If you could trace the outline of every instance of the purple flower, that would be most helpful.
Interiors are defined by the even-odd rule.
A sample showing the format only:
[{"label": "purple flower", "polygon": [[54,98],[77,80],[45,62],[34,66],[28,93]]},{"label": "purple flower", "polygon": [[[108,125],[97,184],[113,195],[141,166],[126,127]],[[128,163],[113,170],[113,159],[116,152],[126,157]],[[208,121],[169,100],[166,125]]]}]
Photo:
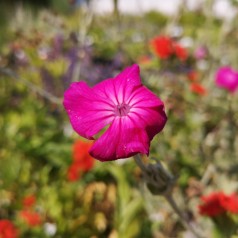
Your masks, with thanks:
[{"label": "purple flower", "polygon": [[232,93],[234,93],[238,88],[238,72],[234,70],[230,67],[222,67],[217,71],[216,76],[216,85],[219,87],[225,88],[226,89]]},{"label": "purple flower", "polygon": [[85,138],[94,140],[94,136],[100,132],[103,128],[108,127],[100,137],[95,142],[89,152],[93,157],[101,161],[107,161],[130,157],[138,153],[149,154],[149,150],[150,142],[156,134],[162,130],[167,120],[164,110],[164,106],[162,101],[142,84],[140,78],[138,64],[127,68],[117,76],[103,81],[91,88],[84,82],[72,83],[70,87],[64,94],[64,106],[69,116],[72,126],[77,133]]}]

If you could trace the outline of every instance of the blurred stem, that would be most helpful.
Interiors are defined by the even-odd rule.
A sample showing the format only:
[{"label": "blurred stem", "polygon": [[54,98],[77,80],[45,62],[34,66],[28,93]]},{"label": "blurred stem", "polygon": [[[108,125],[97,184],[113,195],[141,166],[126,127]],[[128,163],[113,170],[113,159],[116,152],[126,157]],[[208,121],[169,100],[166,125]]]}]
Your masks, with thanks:
[{"label": "blurred stem", "polygon": [[137,153],[134,157],[134,159],[136,163],[140,168],[142,171],[142,172],[146,172],[146,167],[142,161],[140,155],[138,154]]},{"label": "blurred stem", "polygon": [[230,132],[229,139],[229,150],[230,156],[232,159],[233,155],[235,158],[235,145],[237,130],[237,128],[235,116],[235,111],[234,113],[232,105],[233,99],[233,95],[229,94],[228,94],[227,98],[228,104],[227,121],[228,119],[228,128]]},{"label": "blurred stem", "polygon": [[212,177],[215,173],[216,171],[215,165],[214,167],[213,163],[209,163],[206,168],[200,181],[202,184],[206,186],[209,182]]},{"label": "blurred stem", "polygon": [[114,8],[114,15],[118,20],[119,16],[119,11],[118,4],[118,0],[113,0]]},{"label": "blurred stem", "polygon": [[[79,13],[79,22],[78,37],[78,41],[77,46],[83,50],[83,51],[85,50],[84,48],[86,45],[87,38],[88,32],[90,28],[93,21],[93,16],[94,18],[93,12],[90,7],[89,5],[84,7],[83,7]],[[76,65],[73,72],[72,82],[76,82],[79,80],[81,71],[81,57],[80,59],[76,64]],[[84,57],[84,53],[83,55],[82,57]]]},{"label": "blurred stem", "polygon": [[[180,220],[185,228],[191,232],[196,238],[202,238],[202,236],[196,232],[188,220],[181,211],[174,200],[172,194],[172,189],[173,183],[170,181],[174,181],[172,176],[162,167],[155,167],[159,170],[156,170],[157,175],[153,173],[155,170],[150,170],[150,166],[144,164],[139,154],[138,154],[134,156],[134,159],[136,163],[140,168],[141,169],[145,179],[145,181],[147,185],[151,184],[160,192],[155,194],[159,194],[165,197],[165,198],[168,202],[176,214],[179,216]],[[164,191],[161,191],[161,184],[158,184],[160,180],[156,180],[156,178],[161,178],[165,176],[161,174],[166,174],[167,176],[161,180],[164,180],[161,182],[167,181],[167,189],[166,187]]]},{"label": "blurred stem", "polygon": [[171,192],[170,194],[168,194],[164,195],[165,198],[170,205],[173,209],[175,213],[179,216],[181,222],[185,228],[191,232],[194,236],[198,238],[202,238],[202,236],[201,236],[197,233],[189,222],[188,220],[183,214],[178,207],[172,196]]},{"label": "blurred stem", "polygon": [[47,99],[53,103],[60,105],[62,105],[62,101],[61,98],[56,97],[47,91],[41,88],[27,80],[23,78],[22,78],[16,73],[10,69],[4,68],[0,68],[0,73],[2,73],[7,76],[11,78],[15,79],[22,83],[30,89],[43,97]]}]

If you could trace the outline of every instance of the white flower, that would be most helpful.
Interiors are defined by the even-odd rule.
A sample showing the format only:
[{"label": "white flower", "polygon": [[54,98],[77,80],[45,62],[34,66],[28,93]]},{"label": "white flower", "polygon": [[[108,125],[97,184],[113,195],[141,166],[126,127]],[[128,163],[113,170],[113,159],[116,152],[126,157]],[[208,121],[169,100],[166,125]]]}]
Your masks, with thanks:
[{"label": "white flower", "polygon": [[50,223],[45,223],[44,226],[44,230],[46,235],[50,236],[54,236],[56,234],[57,228],[56,224]]}]

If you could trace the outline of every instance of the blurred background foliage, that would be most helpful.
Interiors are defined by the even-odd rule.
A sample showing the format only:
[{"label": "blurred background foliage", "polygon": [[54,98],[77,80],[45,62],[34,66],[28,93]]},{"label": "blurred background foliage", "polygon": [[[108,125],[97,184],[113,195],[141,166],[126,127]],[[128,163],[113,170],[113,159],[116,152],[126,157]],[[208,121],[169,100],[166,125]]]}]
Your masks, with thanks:
[{"label": "blurred background foliage", "polygon": [[[236,50],[238,41],[237,16],[228,24],[226,20],[218,19],[209,13],[210,1],[205,2],[204,8],[191,12],[182,7],[177,15],[169,17],[155,11],[135,16],[123,14],[117,11],[101,15],[95,15],[87,5],[80,6],[80,1],[53,0],[15,1],[0,2],[0,112],[0,164],[0,219],[10,219],[18,229],[20,237],[74,237],[86,238],[107,237],[111,238],[184,237],[191,234],[184,230],[179,220],[163,198],[153,197],[144,185],[141,173],[132,159],[103,163],[96,162],[92,169],[85,171],[81,170],[75,182],[68,179],[69,168],[73,159],[73,144],[80,138],[72,129],[62,105],[63,92],[71,82],[83,80],[92,86],[104,79],[114,76],[131,63],[139,63],[143,83],[158,95],[164,101],[169,121],[162,133],[153,140],[151,147],[151,157],[161,160],[178,179],[174,190],[176,201],[194,225],[204,231],[206,237],[219,237],[218,233],[213,233],[214,226],[210,220],[199,216],[197,207],[200,201],[200,196],[209,192],[219,190],[229,193],[238,191],[237,174],[238,137],[237,130],[238,117],[237,104],[238,100],[237,93],[232,94],[215,86],[214,79],[216,70],[222,65],[230,65],[238,69],[238,62]],[[158,58],[150,45],[151,39],[159,35],[168,35],[185,48],[188,55],[185,62],[175,57],[165,60]],[[29,207],[24,207],[23,200],[29,196],[34,196],[37,200]],[[207,51],[203,58],[196,57],[195,52],[200,47],[204,47]],[[22,211],[29,211],[35,214],[23,220]],[[202,86],[202,91],[193,89],[194,82]],[[148,158],[143,159],[148,162]]]}]

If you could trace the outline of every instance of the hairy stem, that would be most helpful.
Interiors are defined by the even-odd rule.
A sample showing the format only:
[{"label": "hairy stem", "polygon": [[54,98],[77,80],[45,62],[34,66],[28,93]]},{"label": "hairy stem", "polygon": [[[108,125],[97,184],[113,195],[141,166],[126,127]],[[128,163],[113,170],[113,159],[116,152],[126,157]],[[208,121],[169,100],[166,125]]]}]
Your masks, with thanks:
[{"label": "hairy stem", "polygon": [[165,198],[173,209],[175,213],[179,216],[181,222],[185,228],[191,232],[194,236],[198,238],[202,238],[202,236],[197,233],[191,225],[187,219],[180,210],[174,200],[172,196],[172,194],[168,194],[164,196]]},{"label": "hairy stem", "polygon": [[[144,164],[139,154],[138,154],[134,156],[135,163],[139,166],[143,173],[145,181],[148,184],[152,184],[157,193],[152,193],[154,194],[164,196],[176,214],[179,216],[180,220],[185,228],[191,232],[196,238],[202,238],[202,236],[201,235],[197,233],[188,220],[181,211],[178,207],[172,196],[172,188],[174,184],[174,178],[161,166],[157,166],[155,171],[153,168],[152,163],[148,166]],[[161,187],[164,187],[164,191],[161,190]],[[164,184],[168,184],[165,187]]]}]

